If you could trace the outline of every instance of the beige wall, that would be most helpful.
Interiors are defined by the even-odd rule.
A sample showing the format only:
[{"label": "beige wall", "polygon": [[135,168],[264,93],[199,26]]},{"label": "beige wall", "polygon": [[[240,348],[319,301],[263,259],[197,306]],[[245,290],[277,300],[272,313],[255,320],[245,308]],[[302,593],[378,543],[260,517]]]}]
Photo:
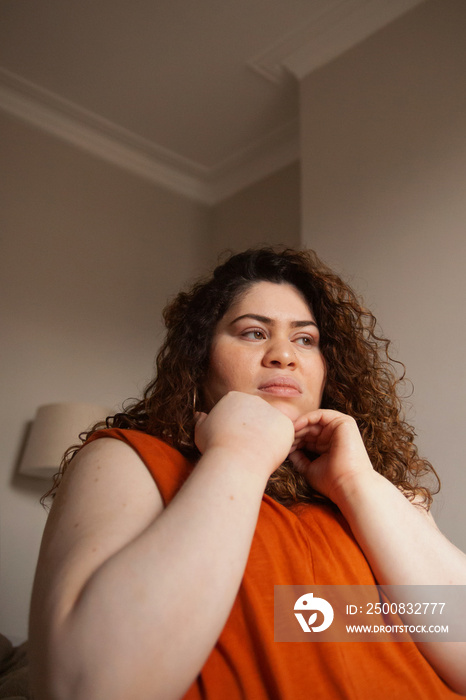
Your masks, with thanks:
[{"label": "beige wall", "polygon": [[48,483],[16,475],[18,460],[27,427],[40,404],[64,401],[88,401],[117,408],[126,397],[137,396],[153,372],[153,361],[161,336],[160,313],[167,299],[188,281],[215,263],[218,254],[228,247],[237,250],[260,242],[293,244],[299,240],[299,168],[297,164],[249,187],[210,210],[138,178],[0,113],[1,148],[0,163],[2,184],[0,269],[2,289],[0,297],[2,328],[0,339],[2,390],[1,414],[3,435],[0,450],[0,631],[18,641],[27,635],[27,616],[32,580],[46,514],[38,502]]},{"label": "beige wall", "polygon": [[464,353],[466,334],[463,309],[466,297],[466,97],[464,86],[466,71],[466,4],[461,0],[430,0],[305,80],[302,85],[303,240],[347,276],[375,308],[384,332],[395,340],[398,357],[404,361],[416,389],[411,401],[421,450],[436,465],[444,484],[435,512],[442,530],[462,548],[466,550],[464,432],[466,383]]},{"label": "beige wall", "polygon": [[244,189],[215,206],[211,213],[211,255],[214,261],[217,253],[230,248],[236,252],[259,244],[281,244],[291,246],[300,246],[300,218],[301,214],[300,191],[300,164],[296,162],[278,171],[259,182]]},{"label": "beige wall", "polygon": [[1,218],[1,284],[2,432],[0,452],[1,571],[0,578],[0,631],[16,638],[25,636],[30,589],[45,513],[37,500],[45,485],[13,474],[25,429],[40,404],[58,401],[88,401],[116,407],[126,398],[137,395],[152,373],[153,359],[159,342],[160,312],[168,297],[203,266],[202,254],[208,214],[203,207],[145,182],[46,135],[0,114],[2,187]]}]

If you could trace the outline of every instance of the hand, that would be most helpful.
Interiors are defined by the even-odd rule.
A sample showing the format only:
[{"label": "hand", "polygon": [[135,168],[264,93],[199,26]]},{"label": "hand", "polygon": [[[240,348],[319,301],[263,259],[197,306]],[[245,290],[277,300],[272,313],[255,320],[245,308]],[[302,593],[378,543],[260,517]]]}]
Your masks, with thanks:
[{"label": "hand", "polygon": [[[373,468],[361,437],[356,421],[348,415],[332,410],[320,409],[299,417],[294,423],[295,431],[295,438],[290,455],[290,459],[299,472],[305,476],[313,488],[337,503],[343,487],[352,479],[362,477],[373,473]],[[320,456],[311,461],[302,450],[319,454]]]},{"label": "hand", "polygon": [[209,414],[200,413],[195,427],[195,442],[202,455],[214,448],[226,449],[232,454],[240,455],[242,460],[248,467],[265,475],[266,478],[282,464],[291,449],[294,438],[294,427],[290,419],[260,397],[240,392],[228,392],[214,407]]}]

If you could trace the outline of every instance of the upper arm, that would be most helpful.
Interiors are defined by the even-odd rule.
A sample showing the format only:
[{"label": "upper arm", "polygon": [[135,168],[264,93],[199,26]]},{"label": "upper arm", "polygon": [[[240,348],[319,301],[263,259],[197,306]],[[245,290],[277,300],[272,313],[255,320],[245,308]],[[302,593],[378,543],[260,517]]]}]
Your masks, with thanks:
[{"label": "upper arm", "polygon": [[159,491],[147,468],[133,449],[119,440],[102,438],[83,447],[68,467],[53,503],[45,529],[37,569],[31,608],[31,636],[38,634],[40,639],[43,626],[58,621],[70,611],[88,580],[113,555],[128,545],[144,531],[163,510],[163,502]]},{"label": "upper arm", "polygon": [[421,495],[415,495],[411,502],[418,512],[422,514],[430,524],[438,530],[438,527],[434,519],[430,508],[426,507],[424,499]]}]

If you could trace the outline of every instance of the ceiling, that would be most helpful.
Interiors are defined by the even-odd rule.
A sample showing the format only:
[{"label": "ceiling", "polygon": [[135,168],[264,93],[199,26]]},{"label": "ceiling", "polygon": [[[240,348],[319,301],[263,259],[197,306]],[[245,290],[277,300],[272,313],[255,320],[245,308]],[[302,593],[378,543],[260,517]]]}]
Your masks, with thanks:
[{"label": "ceiling", "polygon": [[0,0],[0,108],[140,175],[209,204],[219,200],[245,185],[298,158],[299,80],[424,0],[80,0],[76,2],[53,0]]}]

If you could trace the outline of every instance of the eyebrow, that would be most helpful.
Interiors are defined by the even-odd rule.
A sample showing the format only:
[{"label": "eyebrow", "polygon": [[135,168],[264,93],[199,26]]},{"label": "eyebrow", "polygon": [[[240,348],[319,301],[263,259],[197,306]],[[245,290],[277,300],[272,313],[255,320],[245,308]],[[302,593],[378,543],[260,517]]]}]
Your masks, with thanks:
[{"label": "eyebrow", "polygon": [[[232,321],[230,325],[232,325],[237,322],[245,318],[250,318],[271,326],[275,325],[275,321],[271,318],[256,314],[250,313],[246,313],[236,318]],[[312,325],[318,328],[317,324],[311,320],[299,320],[290,322],[291,327],[296,328],[304,327]]]}]

